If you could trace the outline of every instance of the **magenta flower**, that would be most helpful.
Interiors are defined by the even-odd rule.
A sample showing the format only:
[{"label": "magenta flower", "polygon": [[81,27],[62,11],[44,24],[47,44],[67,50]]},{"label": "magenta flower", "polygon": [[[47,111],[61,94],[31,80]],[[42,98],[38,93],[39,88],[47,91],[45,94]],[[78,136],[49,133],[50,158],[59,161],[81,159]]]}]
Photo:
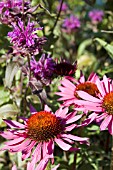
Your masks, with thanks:
[{"label": "magenta flower", "polygon": [[30,63],[31,67],[31,71],[32,71],[37,80],[39,80],[43,83],[47,85],[50,84],[52,79],[53,79],[53,75],[56,63],[55,65],[55,63],[51,57],[49,55],[43,54],[39,60],[40,61],[37,61],[33,58]]},{"label": "magenta flower", "polygon": [[[17,20],[17,16],[18,18],[22,13],[22,0],[8,0],[0,2],[0,21],[5,24],[11,24],[11,22],[15,22]],[[28,1],[24,3],[24,11],[26,11],[30,8],[29,4],[31,3]]]},{"label": "magenta flower", "polygon": [[[61,10],[62,12],[66,12],[68,9],[68,7],[66,3],[64,2],[63,2]],[[58,12],[60,10],[61,2],[60,2],[57,7]]]},{"label": "magenta flower", "polygon": [[[111,80],[105,76],[104,76],[102,81],[98,78],[96,82],[97,87],[99,91],[99,92],[98,96],[92,96],[92,95],[82,91],[78,91],[77,94],[84,100],[78,100],[77,104],[84,104],[84,107],[91,111],[95,111],[89,116],[91,117],[87,118],[91,120],[90,121],[88,120],[88,124],[92,122],[92,120],[96,119],[97,122],[100,122],[100,130],[106,130],[104,129],[108,128],[110,134],[113,135],[113,80]],[[85,121],[86,123],[87,121],[87,120]]]},{"label": "magenta flower", "polygon": [[81,75],[79,79],[80,80],[77,80],[71,77],[65,77],[61,82],[61,86],[58,87],[60,91],[61,92],[56,92],[56,94],[61,96],[62,97],[57,100],[62,101],[63,101],[63,105],[66,106],[75,105],[75,108],[74,109],[78,110],[82,111],[80,110],[86,111],[86,109],[82,104],[78,105],[77,105],[76,101],[80,99],[80,97],[77,93],[78,90],[82,90],[94,96],[96,96],[98,94],[98,90],[96,84],[95,85],[97,78],[98,78],[96,74],[93,73],[92,72],[86,82],[84,75],[81,72]]},{"label": "magenta flower", "polygon": [[32,54],[37,54],[41,51],[42,47],[42,46],[45,42],[45,38],[43,37],[38,37],[38,34],[37,36],[36,31],[41,30],[43,29],[41,27],[37,28],[35,28],[35,23],[33,22],[28,21],[28,23],[26,27],[25,28],[23,21],[22,23],[21,19],[18,19],[18,25],[14,24],[13,22],[12,26],[13,24],[13,31],[8,33],[8,37],[12,38],[11,39],[11,43],[13,44],[14,53],[19,54],[25,55]]},{"label": "magenta flower", "polygon": [[5,146],[1,149],[4,150],[8,150],[11,152],[22,152],[22,159],[26,159],[32,155],[32,160],[34,159],[38,162],[42,160],[45,156],[49,156],[53,157],[54,147],[54,143],[58,143],[57,144],[61,149],[66,151],[70,150],[74,150],[75,151],[79,149],[77,148],[73,148],[72,145],[75,141],[83,142],[87,143],[88,138],[79,137],[71,134],[69,132],[78,126],[74,123],[82,116],[76,115],[76,112],[72,112],[68,114],[68,108],[61,108],[55,112],[55,114],[54,115],[46,105],[44,111],[36,112],[35,112],[27,119],[26,117],[24,120],[24,124],[18,122],[13,120],[4,120],[5,123],[11,128],[4,132],[1,132],[1,136],[11,141],[5,142]]},{"label": "magenta flower", "polygon": [[88,13],[90,20],[91,18],[92,23],[97,23],[101,22],[104,15],[104,12],[101,10],[93,9],[95,10],[90,11],[89,14]]},{"label": "magenta flower", "polygon": [[65,18],[62,26],[64,31],[68,33],[70,33],[77,30],[79,27],[80,29],[81,23],[80,25],[80,20],[75,16],[73,15],[71,15],[67,18]]}]

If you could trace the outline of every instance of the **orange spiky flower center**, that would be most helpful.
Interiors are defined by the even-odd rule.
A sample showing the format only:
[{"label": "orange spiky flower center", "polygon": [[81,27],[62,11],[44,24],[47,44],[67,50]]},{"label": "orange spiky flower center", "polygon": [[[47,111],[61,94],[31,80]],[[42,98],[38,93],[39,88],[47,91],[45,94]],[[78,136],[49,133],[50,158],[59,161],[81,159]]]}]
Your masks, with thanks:
[{"label": "orange spiky flower center", "polygon": [[91,95],[95,97],[97,97],[97,95],[99,92],[99,91],[95,83],[89,82],[85,82],[80,84],[79,84],[76,86],[75,95],[78,99],[79,98],[78,93],[77,95],[76,91],[81,90],[86,92]]},{"label": "orange spiky flower center", "polygon": [[108,114],[112,114],[113,116],[113,92],[109,92],[111,93],[108,93],[104,96],[102,106]]},{"label": "orange spiky flower center", "polygon": [[62,133],[62,132],[64,128],[64,126],[61,119],[55,115],[50,112],[46,111],[42,111],[38,112],[34,114],[28,119],[27,123],[28,131],[27,133],[28,137],[39,142],[48,141],[48,140],[53,138],[57,136],[58,134]]}]

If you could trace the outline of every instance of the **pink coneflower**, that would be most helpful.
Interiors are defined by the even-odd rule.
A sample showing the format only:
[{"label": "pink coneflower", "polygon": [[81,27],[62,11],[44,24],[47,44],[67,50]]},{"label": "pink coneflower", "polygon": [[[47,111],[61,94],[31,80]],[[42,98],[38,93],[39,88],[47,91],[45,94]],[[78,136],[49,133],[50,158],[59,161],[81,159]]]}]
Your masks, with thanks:
[{"label": "pink coneflower", "polygon": [[[95,73],[91,73],[89,77],[86,82],[84,75],[81,72],[81,75],[79,79],[80,80],[77,80],[71,77],[67,77],[67,78],[65,77],[61,82],[62,86],[60,86],[58,87],[60,91],[61,92],[57,92],[56,94],[61,96],[62,97],[57,100],[62,101],[63,101],[63,105],[65,106],[69,106],[75,104],[76,104],[76,100],[80,99],[80,98],[76,92],[76,91],[81,90],[82,90],[94,96],[96,96],[98,93],[99,92],[95,83],[97,79],[97,75]],[[80,105],[76,106],[76,108],[74,109],[80,110],[82,109]]]},{"label": "pink coneflower", "polygon": [[60,148],[66,151],[71,150],[78,150],[78,148],[73,148],[72,145],[75,141],[83,142],[87,142],[88,138],[79,137],[71,134],[69,132],[77,126],[74,122],[81,118],[80,117],[79,115],[76,115],[76,112],[74,112],[67,114],[68,112],[68,108],[61,108],[54,113],[56,114],[53,114],[47,106],[46,106],[44,111],[36,112],[29,117],[30,118],[24,120],[24,124],[11,120],[4,120],[9,127],[14,129],[9,129],[5,132],[1,132],[1,134],[0,135],[7,139],[11,139],[9,140],[11,141],[5,142],[5,145],[2,150],[8,150],[11,152],[22,152],[22,159],[24,159],[28,158],[31,154],[32,151],[32,159],[36,158],[37,162],[38,162],[43,159],[46,155],[52,156],[53,158],[54,147],[54,143],[57,143]]},{"label": "pink coneflower", "polygon": [[[82,91],[78,91],[77,94],[84,100],[78,100],[77,103],[79,104],[83,104],[85,108],[86,108],[91,111],[94,111],[94,113],[90,114],[90,117],[93,121],[93,117],[97,119],[95,120],[98,122],[100,122],[100,130],[106,130],[104,129],[108,128],[110,134],[113,135],[113,80],[111,80],[105,76],[103,76],[103,80],[101,82],[100,79],[97,79],[96,84],[99,91],[99,93],[98,97],[96,96],[92,96],[92,95]],[[96,117],[94,116],[97,115]]]}]

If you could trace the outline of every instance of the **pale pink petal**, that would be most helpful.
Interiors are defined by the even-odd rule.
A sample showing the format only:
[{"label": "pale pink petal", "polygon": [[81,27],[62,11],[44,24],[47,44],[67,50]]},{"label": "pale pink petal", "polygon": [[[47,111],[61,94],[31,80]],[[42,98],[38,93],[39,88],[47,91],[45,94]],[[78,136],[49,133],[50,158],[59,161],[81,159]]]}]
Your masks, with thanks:
[{"label": "pale pink petal", "polygon": [[18,138],[18,136],[13,134],[13,133],[9,131],[4,131],[6,132],[0,132],[0,135],[3,137],[7,139],[13,139]]},{"label": "pale pink petal", "polygon": [[23,150],[26,149],[27,145],[28,146],[30,142],[30,140],[25,140],[27,141],[24,141],[20,143],[15,143],[17,144],[7,146],[8,149],[13,152],[18,152]]},{"label": "pale pink petal", "polygon": [[72,83],[67,79],[63,79],[61,82],[61,84],[68,87],[68,90],[74,91],[72,90],[75,89],[75,85]]},{"label": "pale pink petal", "polygon": [[84,91],[77,91],[77,93],[79,96],[80,97],[85,100],[86,100],[96,103],[101,103],[101,100],[97,98],[92,96]]},{"label": "pale pink petal", "polygon": [[59,164],[57,165],[53,168],[51,169],[53,170],[57,170],[57,168],[61,165]]},{"label": "pale pink petal", "polygon": [[64,94],[69,95],[74,93],[74,89],[72,88],[69,92],[67,88],[67,87],[60,86],[57,88],[61,91],[60,94],[62,92]]},{"label": "pale pink petal", "polygon": [[46,111],[51,112],[51,110],[46,104],[44,107],[45,112]]},{"label": "pale pink petal", "polygon": [[101,131],[102,130],[105,130],[110,122],[112,118],[112,115],[108,115],[102,122],[100,126]]},{"label": "pale pink petal", "polygon": [[49,142],[43,142],[42,147],[42,157],[45,157],[48,153],[47,154],[48,150],[47,149]]},{"label": "pale pink petal", "polygon": [[36,158],[37,161],[40,161],[41,157],[41,151],[42,143],[40,142],[36,147],[33,153],[32,154],[32,159]]},{"label": "pale pink petal", "polygon": [[81,70],[80,75],[79,83],[80,81],[80,83],[84,83],[85,82],[85,78]]},{"label": "pale pink petal", "polygon": [[97,86],[99,91],[104,98],[105,95],[106,94],[102,83],[99,79],[99,77],[97,81],[96,80],[96,84]]},{"label": "pale pink petal", "polygon": [[64,142],[63,141],[63,140],[56,138],[54,139],[56,143],[57,143],[60,148],[66,151],[70,149],[71,147],[71,145],[67,144]]},{"label": "pale pink petal", "polygon": [[31,152],[31,151],[35,145],[36,143],[36,141],[32,141],[29,145],[30,146],[26,146],[28,147],[22,151],[22,160],[26,159],[30,156]]},{"label": "pale pink petal", "polygon": [[106,76],[105,74],[103,77],[103,79],[105,87],[106,93],[109,93],[110,91],[110,83],[107,77]]},{"label": "pale pink petal", "polygon": [[72,125],[65,127],[65,131],[69,131],[73,130],[76,126],[77,125],[73,124]]},{"label": "pale pink petal", "polygon": [[88,125],[94,121],[96,119],[97,115],[97,114],[94,113],[92,114],[93,116],[89,118],[89,117],[83,121],[81,125],[78,125],[78,127],[80,127]]},{"label": "pale pink petal", "polygon": [[32,160],[32,161],[27,163],[27,170],[35,170],[35,166],[37,162],[36,158],[35,158],[33,159]]},{"label": "pale pink petal", "polygon": [[12,120],[8,120],[4,119],[4,121],[9,127],[13,128],[17,128],[22,129],[20,128],[25,128],[25,125],[22,124],[16,121]]},{"label": "pale pink petal", "polygon": [[102,113],[102,114],[97,116],[96,121],[97,122],[99,122],[103,119],[109,114],[106,113]]},{"label": "pale pink petal", "polygon": [[51,139],[48,143],[47,148],[47,154],[52,155],[50,156],[55,157],[53,156],[54,148],[54,143]]},{"label": "pale pink petal", "polygon": [[14,164],[11,170],[17,170],[17,168],[15,164]]},{"label": "pale pink petal", "polygon": [[56,111],[55,114],[57,117],[61,117],[64,118],[68,112],[68,107],[66,107],[63,109],[61,108]]},{"label": "pale pink petal", "polygon": [[45,170],[46,167],[48,163],[49,159],[47,158],[45,158],[41,160],[35,170]]},{"label": "pale pink petal", "polygon": [[108,126],[109,133],[112,135],[113,135],[113,115],[112,118]]},{"label": "pale pink petal", "polygon": [[4,143],[6,144],[4,145],[10,145],[10,146],[18,144],[17,145],[19,144],[17,143],[21,143],[26,139],[23,137],[19,137],[15,139]]},{"label": "pale pink petal", "polygon": [[95,83],[97,79],[97,77],[96,73],[92,72],[89,76],[87,81],[90,81]]},{"label": "pale pink petal", "polygon": [[80,115],[75,116],[70,119],[69,118],[66,122],[66,124],[72,123],[78,120],[82,117],[82,114]]},{"label": "pale pink petal", "polygon": [[87,141],[88,139],[89,138],[74,136],[76,135],[66,134],[62,134],[62,137],[64,137],[77,141],[82,141],[80,142],[84,141]]}]

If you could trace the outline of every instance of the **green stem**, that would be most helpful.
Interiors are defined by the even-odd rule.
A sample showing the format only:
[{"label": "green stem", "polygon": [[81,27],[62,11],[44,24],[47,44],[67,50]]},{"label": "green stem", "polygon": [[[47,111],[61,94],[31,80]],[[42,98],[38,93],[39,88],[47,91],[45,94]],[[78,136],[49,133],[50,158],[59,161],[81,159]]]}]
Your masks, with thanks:
[{"label": "green stem", "polygon": [[112,137],[112,141],[111,154],[111,159],[110,170],[113,170],[113,135]]}]

